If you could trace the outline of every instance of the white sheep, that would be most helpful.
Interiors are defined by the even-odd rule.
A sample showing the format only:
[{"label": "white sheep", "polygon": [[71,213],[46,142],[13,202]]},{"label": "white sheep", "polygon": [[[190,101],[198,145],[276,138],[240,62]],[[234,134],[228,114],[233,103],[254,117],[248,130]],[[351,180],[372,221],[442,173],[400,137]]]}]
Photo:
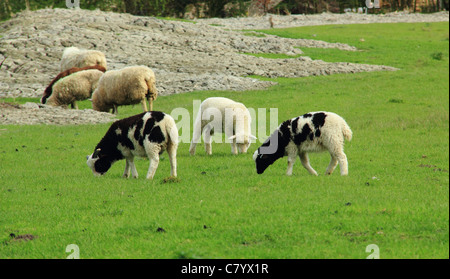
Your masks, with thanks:
[{"label": "white sheep", "polygon": [[74,67],[82,68],[88,66],[92,66],[96,65],[103,66],[106,70],[107,64],[105,56],[101,51],[93,50],[80,49],[76,47],[69,47],[64,50],[61,60],[60,65],[60,72],[67,70]]},{"label": "white sheep", "polygon": [[302,164],[310,173],[317,176],[317,172],[310,165],[308,156],[308,152],[318,152],[328,150],[331,156],[331,160],[325,174],[331,174],[339,162],[341,175],[348,175],[348,163],[346,155],[344,152],[344,139],[350,141],[352,137],[352,131],[344,119],[335,113],[329,112],[312,112],[283,122],[253,155],[253,159],[256,164],[257,173],[262,174],[267,167],[283,156],[288,156],[288,164],[287,175],[292,175],[293,166],[297,156],[299,156]]},{"label": "white sheep", "polygon": [[[194,125],[193,137],[189,149],[191,155],[195,154],[196,145],[200,142],[202,131],[204,131],[205,150],[208,155],[212,155],[212,135],[216,132],[225,132],[225,136],[230,140],[231,146],[231,152],[234,154],[238,154],[238,148],[241,153],[246,153],[251,143],[251,140],[257,138],[251,134],[251,116],[249,111],[244,104],[236,102],[230,99],[222,97],[211,97],[203,101],[200,106]],[[211,116],[214,116],[214,120],[210,121]]]},{"label": "white sheep", "polygon": [[99,70],[95,69],[90,69],[76,72],[61,79],[56,82],[52,87],[52,95],[46,100],[46,104],[54,106],[66,106],[71,103],[73,108],[78,109],[76,101],[85,100],[91,97],[93,92],[97,86],[99,80],[103,74],[103,72]]},{"label": "white sheep", "polygon": [[99,81],[97,89],[94,92],[92,96],[92,101],[93,109],[99,111],[108,112],[112,109],[113,113],[117,113],[117,107],[121,105],[128,105],[141,103],[144,111],[147,111],[146,99],[149,102],[150,112],[153,108],[152,103],[157,97],[156,81],[154,72],[149,68],[145,66],[130,66],[119,70],[113,70],[105,72],[105,73]]}]

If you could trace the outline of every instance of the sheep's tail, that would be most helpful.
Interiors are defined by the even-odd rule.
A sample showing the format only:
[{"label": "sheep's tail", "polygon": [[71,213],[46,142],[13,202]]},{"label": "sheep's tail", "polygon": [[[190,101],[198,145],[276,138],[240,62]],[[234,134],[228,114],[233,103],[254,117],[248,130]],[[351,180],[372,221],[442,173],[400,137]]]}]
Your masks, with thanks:
[{"label": "sheep's tail", "polygon": [[342,130],[344,137],[347,141],[351,141],[352,137],[352,132],[350,128],[346,122],[344,120],[344,126],[343,124]]},{"label": "sheep's tail", "polygon": [[156,100],[158,94],[156,88],[156,87],[154,83],[154,78],[150,77],[152,78],[145,78],[145,80],[147,87],[147,92],[146,97],[148,100],[150,97],[152,101]]},{"label": "sheep's tail", "polygon": [[178,130],[174,120],[173,121],[173,117],[167,127],[168,135],[170,140],[174,145],[178,145],[178,137],[179,139]]}]

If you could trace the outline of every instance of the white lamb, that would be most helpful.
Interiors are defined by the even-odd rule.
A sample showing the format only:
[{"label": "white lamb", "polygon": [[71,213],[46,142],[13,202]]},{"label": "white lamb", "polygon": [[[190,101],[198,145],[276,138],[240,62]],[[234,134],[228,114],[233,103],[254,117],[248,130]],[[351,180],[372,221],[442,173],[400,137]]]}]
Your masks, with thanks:
[{"label": "white lamb", "polygon": [[118,70],[113,70],[105,72],[105,73],[99,81],[97,89],[93,92],[92,99],[93,109],[98,111],[109,112],[112,108],[113,113],[117,113],[117,107],[123,105],[128,105],[141,103],[144,111],[147,111],[146,99],[149,103],[150,111],[153,109],[152,105],[152,101],[156,100],[157,96],[156,81],[154,72],[149,68],[145,66],[131,66]]},{"label": "white lamb", "polygon": [[82,68],[88,66],[100,65],[107,69],[107,65],[105,55],[101,51],[80,49],[76,47],[69,47],[64,50],[61,60],[60,65],[60,72],[67,70],[74,67]]},{"label": "white lamb", "polygon": [[[202,102],[194,124],[193,136],[189,150],[191,155],[195,154],[196,145],[200,142],[202,132],[206,127],[204,137],[206,154],[211,155],[212,153],[212,135],[216,132],[224,131],[226,136],[231,144],[231,152],[234,154],[238,154],[238,148],[240,153],[246,153],[251,143],[251,139],[256,139],[256,137],[251,134],[251,121],[252,121],[250,113],[244,104],[236,102],[230,99],[222,97],[211,97]],[[214,120],[210,121],[212,115],[214,116]]]},{"label": "white lamb", "polygon": [[85,100],[91,97],[93,92],[97,86],[99,80],[103,74],[103,72],[99,70],[95,69],[85,70],[74,73],[63,78],[59,80],[53,85],[52,90],[52,95],[47,99],[46,104],[54,106],[66,106],[71,103],[73,108],[78,109],[78,106],[76,105],[76,101]]}]

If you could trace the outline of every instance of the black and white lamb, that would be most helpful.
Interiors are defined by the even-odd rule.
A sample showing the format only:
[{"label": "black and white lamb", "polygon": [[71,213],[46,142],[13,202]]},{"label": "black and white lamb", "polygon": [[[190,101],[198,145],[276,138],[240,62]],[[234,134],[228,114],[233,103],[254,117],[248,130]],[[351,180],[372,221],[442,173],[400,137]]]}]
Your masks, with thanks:
[{"label": "black and white lamb", "polygon": [[104,175],[115,162],[122,159],[126,159],[126,164],[123,176],[128,178],[131,170],[132,178],[137,178],[138,174],[134,164],[134,156],[149,157],[150,163],[147,175],[147,179],[153,179],[159,163],[159,156],[165,150],[167,150],[171,167],[170,176],[177,177],[177,170],[176,157],[178,142],[178,131],[174,119],[169,115],[162,112],[153,111],[143,113],[120,120],[113,123],[105,135],[95,148],[93,154],[87,156],[87,164],[91,169],[95,176]]},{"label": "black and white lamb", "polygon": [[317,176],[317,172],[310,165],[308,156],[308,152],[315,152],[328,151],[331,156],[330,164],[326,170],[326,174],[331,174],[339,162],[341,175],[348,175],[348,163],[346,154],[344,152],[344,139],[350,141],[352,137],[352,131],[344,119],[335,113],[329,112],[312,112],[283,122],[253,155],[253,159],[256,164],[256,169],[258,174],[262,174],[266,169],[270,165],[280,158],[288,155],[288,162],[287,175],[292,175],[293,166],[297,156],[299,156],[302,164],[310,173]]}]

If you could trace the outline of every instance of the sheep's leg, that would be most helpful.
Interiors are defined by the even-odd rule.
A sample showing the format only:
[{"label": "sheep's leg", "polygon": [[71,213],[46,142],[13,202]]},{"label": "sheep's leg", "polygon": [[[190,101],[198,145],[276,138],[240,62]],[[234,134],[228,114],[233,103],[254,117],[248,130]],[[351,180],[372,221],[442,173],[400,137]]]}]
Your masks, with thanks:
[{"label": "sheep's leg", "polygon": [[312,174],[316,176],[318,176],[317,172],[311,167],[309,160],[308,154],[306,153],[300,153],[299,156],[302,164],[305,169],[306,169]]},{"label": "sheep's leg", "polygon": [[125,169],[123,175],[124,178],[128,178],[130,174],[130,169],[131,169],[128,159],[126,159],[126,164]]},{"label": "sheep's leg", "polygon": [[147,106],[146,101],[144,98],[141,102],[142,106],[144,112],[147,112]]},{"label": "sheep's leg", "polygon": [[295,161],[296,157],[295,155],[297,154],[289,154],[288,157],[288,166],[287,170],[286,175],[291,176],[293,172],[293,168]]},{"label": "sheep's leg", "polygon": [[190,154],[193,155],[195,154],[196,146],[200,141],[201,135],[201,129],[202,131],[201,123],[198,121],[197,120],[194,124],[193,138],[192,138],[189,150]]},{"label": "sheep's leg", "polygon": [[71,104],[71,108],[74,109],[78,109],[78,107],[76,101],[73,101]]},{"label": "sheep's leg", "polygon": [[331,155],[331,160],[328,167],[327,168],[325,174],[327,175],[331,175],[335,169],[338,163],[338,161],[336,157],[332,154]]},{"label": "sheep's leg", "polygon": [[204,133],[205,148],[206,154],[211,155],[212,155],[212,136],[214,133],[211,126],[209,124],[206,126],[205,135]]},{"label": "sheep's leg", "polygon": [[150,162],[149,167],[146,178],[149,179],[153,179],[153,178],[158,167],[159,161],[159,154],[161,150],[161,146],[160,145],[155,143],[151,143],[148,139],[144,141],[144,146],[148,157]]},{"label": "sheep's leg", "polygon": [[343,151],[338,155],[337,154],[337,159],[339,163],[340,169],[340,173],[342,176],[347,175],[348,175],[348,163],[346,155]]},{"label": "sheep's leg", "polygon": [[123,176],[123,177],[128,178],[130,175],[130,170],[133,178],[138,178],[138,174],[135,166],[133,158],[128,158],[127,160],[126,158],[126,163],[125,170]]},{"label": "sheep's leg", "polygon": [[177,177],[177,160],[176,162],[177,147],[176,145],[170,144],[168,147],[167,151],[169,156],[170,166],[171,164],[171,170],[170,175],[173,177]]},{"label": "sheep's leg", "polygon": [[205,134],[205,150],[206,154],[211,155],[212,155],[212,136],[208,134]]},{"label": "sheep's leg", "polygon": [[112,109],[112,113],[117,115],[118,111],[117,105],[114,104]]},{"label": "sheep's leg", "polygon": [[153,178],[158,167],[159,161],[159,155],[155,155],[157,156],[152,156],[150,159],[149,157],[150,163],[146,179],[153,179]]},{"label": "sheep's leg", "polygon": [[151,97],[147,97],[147,98],[149,105],[149,111],[153,111],[153,101]]},{"label": "sheep's leg", "polygon": [[234,138],[233,141],[231,143],[231,150],[232,154],[237,155],[238,153],[238,151],[236,141]]}]

